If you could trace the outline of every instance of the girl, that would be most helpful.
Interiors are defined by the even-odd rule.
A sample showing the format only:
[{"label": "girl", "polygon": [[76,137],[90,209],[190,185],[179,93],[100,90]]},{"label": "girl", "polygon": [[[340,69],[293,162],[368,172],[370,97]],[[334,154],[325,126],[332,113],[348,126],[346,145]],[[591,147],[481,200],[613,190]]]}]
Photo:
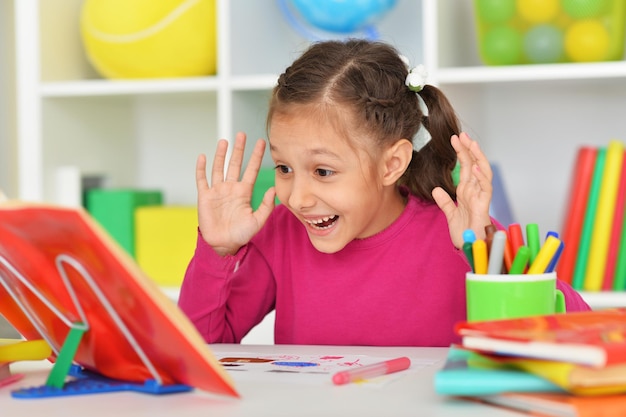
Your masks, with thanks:
[{"label": "girl", "polygon": [[[230,160],[225,170],[227,141],[219,141],[209,183],[205,174],[206,158],[200,155],[196,168],[199,220],[197,247],[182,286],[179,304],[208,342],[237,343],[272,310],[276,309],[275,342],[297,344],[445,346],[458,341],[452,329],[455,323],[465,319],[465,274],[470,268],[461,250],[464,230],[471,227],[479,238],[484,237],[484,226],[490,223],[491,169],[478,144],[461,131],[453,109],[441,91],[422,82],[419,71],[410,72],[396,50],[387,44],[360,40],[315,43],[280,76],[272,95],[267,122],[270,152],[276,166],[275,187],[267,191],[259,208],[253,212],[249,202],[265,149],[265,141],[258,140],[245,171],[242,166],[246,136],[237,134]],[[589,309],[577,293],[559,281],[569,310]],[[459,184],[455,189],[451,173],[458,159],[461,167]],[[282,203],[274,208],[275,195]]]}]

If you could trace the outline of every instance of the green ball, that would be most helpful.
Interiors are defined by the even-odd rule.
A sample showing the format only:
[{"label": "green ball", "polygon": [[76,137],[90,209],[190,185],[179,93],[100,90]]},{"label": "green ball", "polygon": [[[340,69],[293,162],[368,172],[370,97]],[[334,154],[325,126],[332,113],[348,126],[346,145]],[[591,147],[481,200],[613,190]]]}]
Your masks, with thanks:
[{"label": "green ball", "polygon": [[564,55],[564,33],[557,27],[552,25],[547,24],[536,26],[529,30],[524,37],[524,51],[529,61],[533,63],[552,63],[561,61]]},{"label": "green ball", "polygon": [[510,65],[520,63],[522,55],[522,36],[520,32],[508,26],[498,26],[486,32],[483,38],[481,47],[483,59],[488,65]]},{"label": "green ball", "polygon": [[515,0],[475,0],[475,5],[478,16],[481,22],[488,24],[494,24],[503,23],[512,18],[515,14],[516,9]]},{"label": "green ball", "polygon": [[597,17],[607,12],[611,0],[562,0],[562,7],[569,16],[576,19]]}]

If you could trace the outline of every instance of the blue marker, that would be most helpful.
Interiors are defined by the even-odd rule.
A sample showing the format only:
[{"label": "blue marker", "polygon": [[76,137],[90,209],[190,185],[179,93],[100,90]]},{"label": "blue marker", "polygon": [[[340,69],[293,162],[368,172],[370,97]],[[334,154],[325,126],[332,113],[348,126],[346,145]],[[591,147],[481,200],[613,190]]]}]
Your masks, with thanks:
[{"label": "blue marker", "polygon": [[466,229],[463,233],[463,238],[464,242],[467,242],[472,243],[476,240],[476,236],[474,231],[471,229]]},{"label": "blue marker", "polygon": [[475,269],[472,249],[473,243],[476,239],[476,236],[473,230],[467,228],[463,233],[463,241],[464,239],[463,247],[463,251],[470,265],[472,272],[476,272],[473,270]]}]

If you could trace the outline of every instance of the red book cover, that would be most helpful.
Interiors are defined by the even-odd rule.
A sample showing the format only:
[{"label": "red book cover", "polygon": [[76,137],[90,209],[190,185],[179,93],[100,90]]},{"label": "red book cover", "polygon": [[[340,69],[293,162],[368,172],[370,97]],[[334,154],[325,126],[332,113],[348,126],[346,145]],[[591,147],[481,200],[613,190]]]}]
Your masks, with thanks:
[{"label": "red book cover", "polygon": [[455,327],[455,332],[462,337],[462,346],[468,349],[494,354],[568,362],[600,367],[620,363],[626,363],[626,308],[611,309],[568,313],[523,318],[474,322],[459,322]]},{"label": "red book cover", "polygon": [[558,276],[561,280],[571,284],[575,267],[584,217],[590,188],[597,154],[597,149],[592,147],[581,147],[578,151],[570,184],[569,193],[569,198],[566,208],[566,214],[561,236],[564,243],[563,252],[556,270]]},{"label": "red book cover", "polygon": [[50,359],[54,361],[73,323],[79,322],[88,325],[74,357],[75,363],[108,377],[132,382],[159,381],[163,384],[183,384],[217,394],[238,396],[232,381],[186,316],[140,269],[135,263],[84,210],[10,202],[0,205],[0,312],[27,340],[46,339],[54,352]]}]

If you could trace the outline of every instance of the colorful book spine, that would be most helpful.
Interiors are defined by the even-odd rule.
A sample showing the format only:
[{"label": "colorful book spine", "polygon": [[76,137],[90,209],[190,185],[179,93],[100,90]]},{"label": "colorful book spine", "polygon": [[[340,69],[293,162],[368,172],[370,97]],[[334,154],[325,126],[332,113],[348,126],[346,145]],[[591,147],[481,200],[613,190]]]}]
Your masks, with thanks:
[{"label": "colorful book spine", "polygon": [[[622,236],[624,217],[624,212],[626,208],[626,166],[623,161],[622,165],[615,209],[612,225],[611,238],[609,245],[609,252],[607,258],[607,262],[602,289],[605,291],[616,290],[623,290],[623,278],[621,281],[621,288],[615,288],[616,265],[618,260],[618,255]],[[626,253],[621,256],[624,257]],[[625,154],[623,158],[626,158]]]},{"label": "colorful book spine", "polygon": [[[582,290],[584,283],[590,247],[594,221],[596,214],[599,195],[606,158],[607,149],[602,147],[597,149],[597,155],[588,196],[584,218],[582,226],[580,239],[572,280],[572,287],[577,290]],[[564,246],[568,246],[567,241]]]},{"label": "colorful book spine", "polygon": [[[626,290],[626,233],[622,232],[620,240],[616,264],[614,276],[613,289],[618,291],[622,291]],[[623,214],[622,231],[626,231],[626,215]]]},{"label": "colorful book spine", "polygon": [[572,283],[573,273],[579,246],[581,232],[592,178],[598,150],[594,147],[581,147],[578,151],[574,167],[573,176],[569,191],[569,200],[564,224],[562,230],[561,236],[565,245],[557,269],[557,275],[561,280],[571,284]]},{"label": "colorful book spine", "polygon": [[611,225],[614,216],[615,206],[623,158],[624,148],[622,143],[616,140],[611,140],[607,146],[605,163],[599,190],[597,206],[592,228],[588,259],[586,266],[583,288],[587,291],[599,291],[602,287],[610,239]]}]

